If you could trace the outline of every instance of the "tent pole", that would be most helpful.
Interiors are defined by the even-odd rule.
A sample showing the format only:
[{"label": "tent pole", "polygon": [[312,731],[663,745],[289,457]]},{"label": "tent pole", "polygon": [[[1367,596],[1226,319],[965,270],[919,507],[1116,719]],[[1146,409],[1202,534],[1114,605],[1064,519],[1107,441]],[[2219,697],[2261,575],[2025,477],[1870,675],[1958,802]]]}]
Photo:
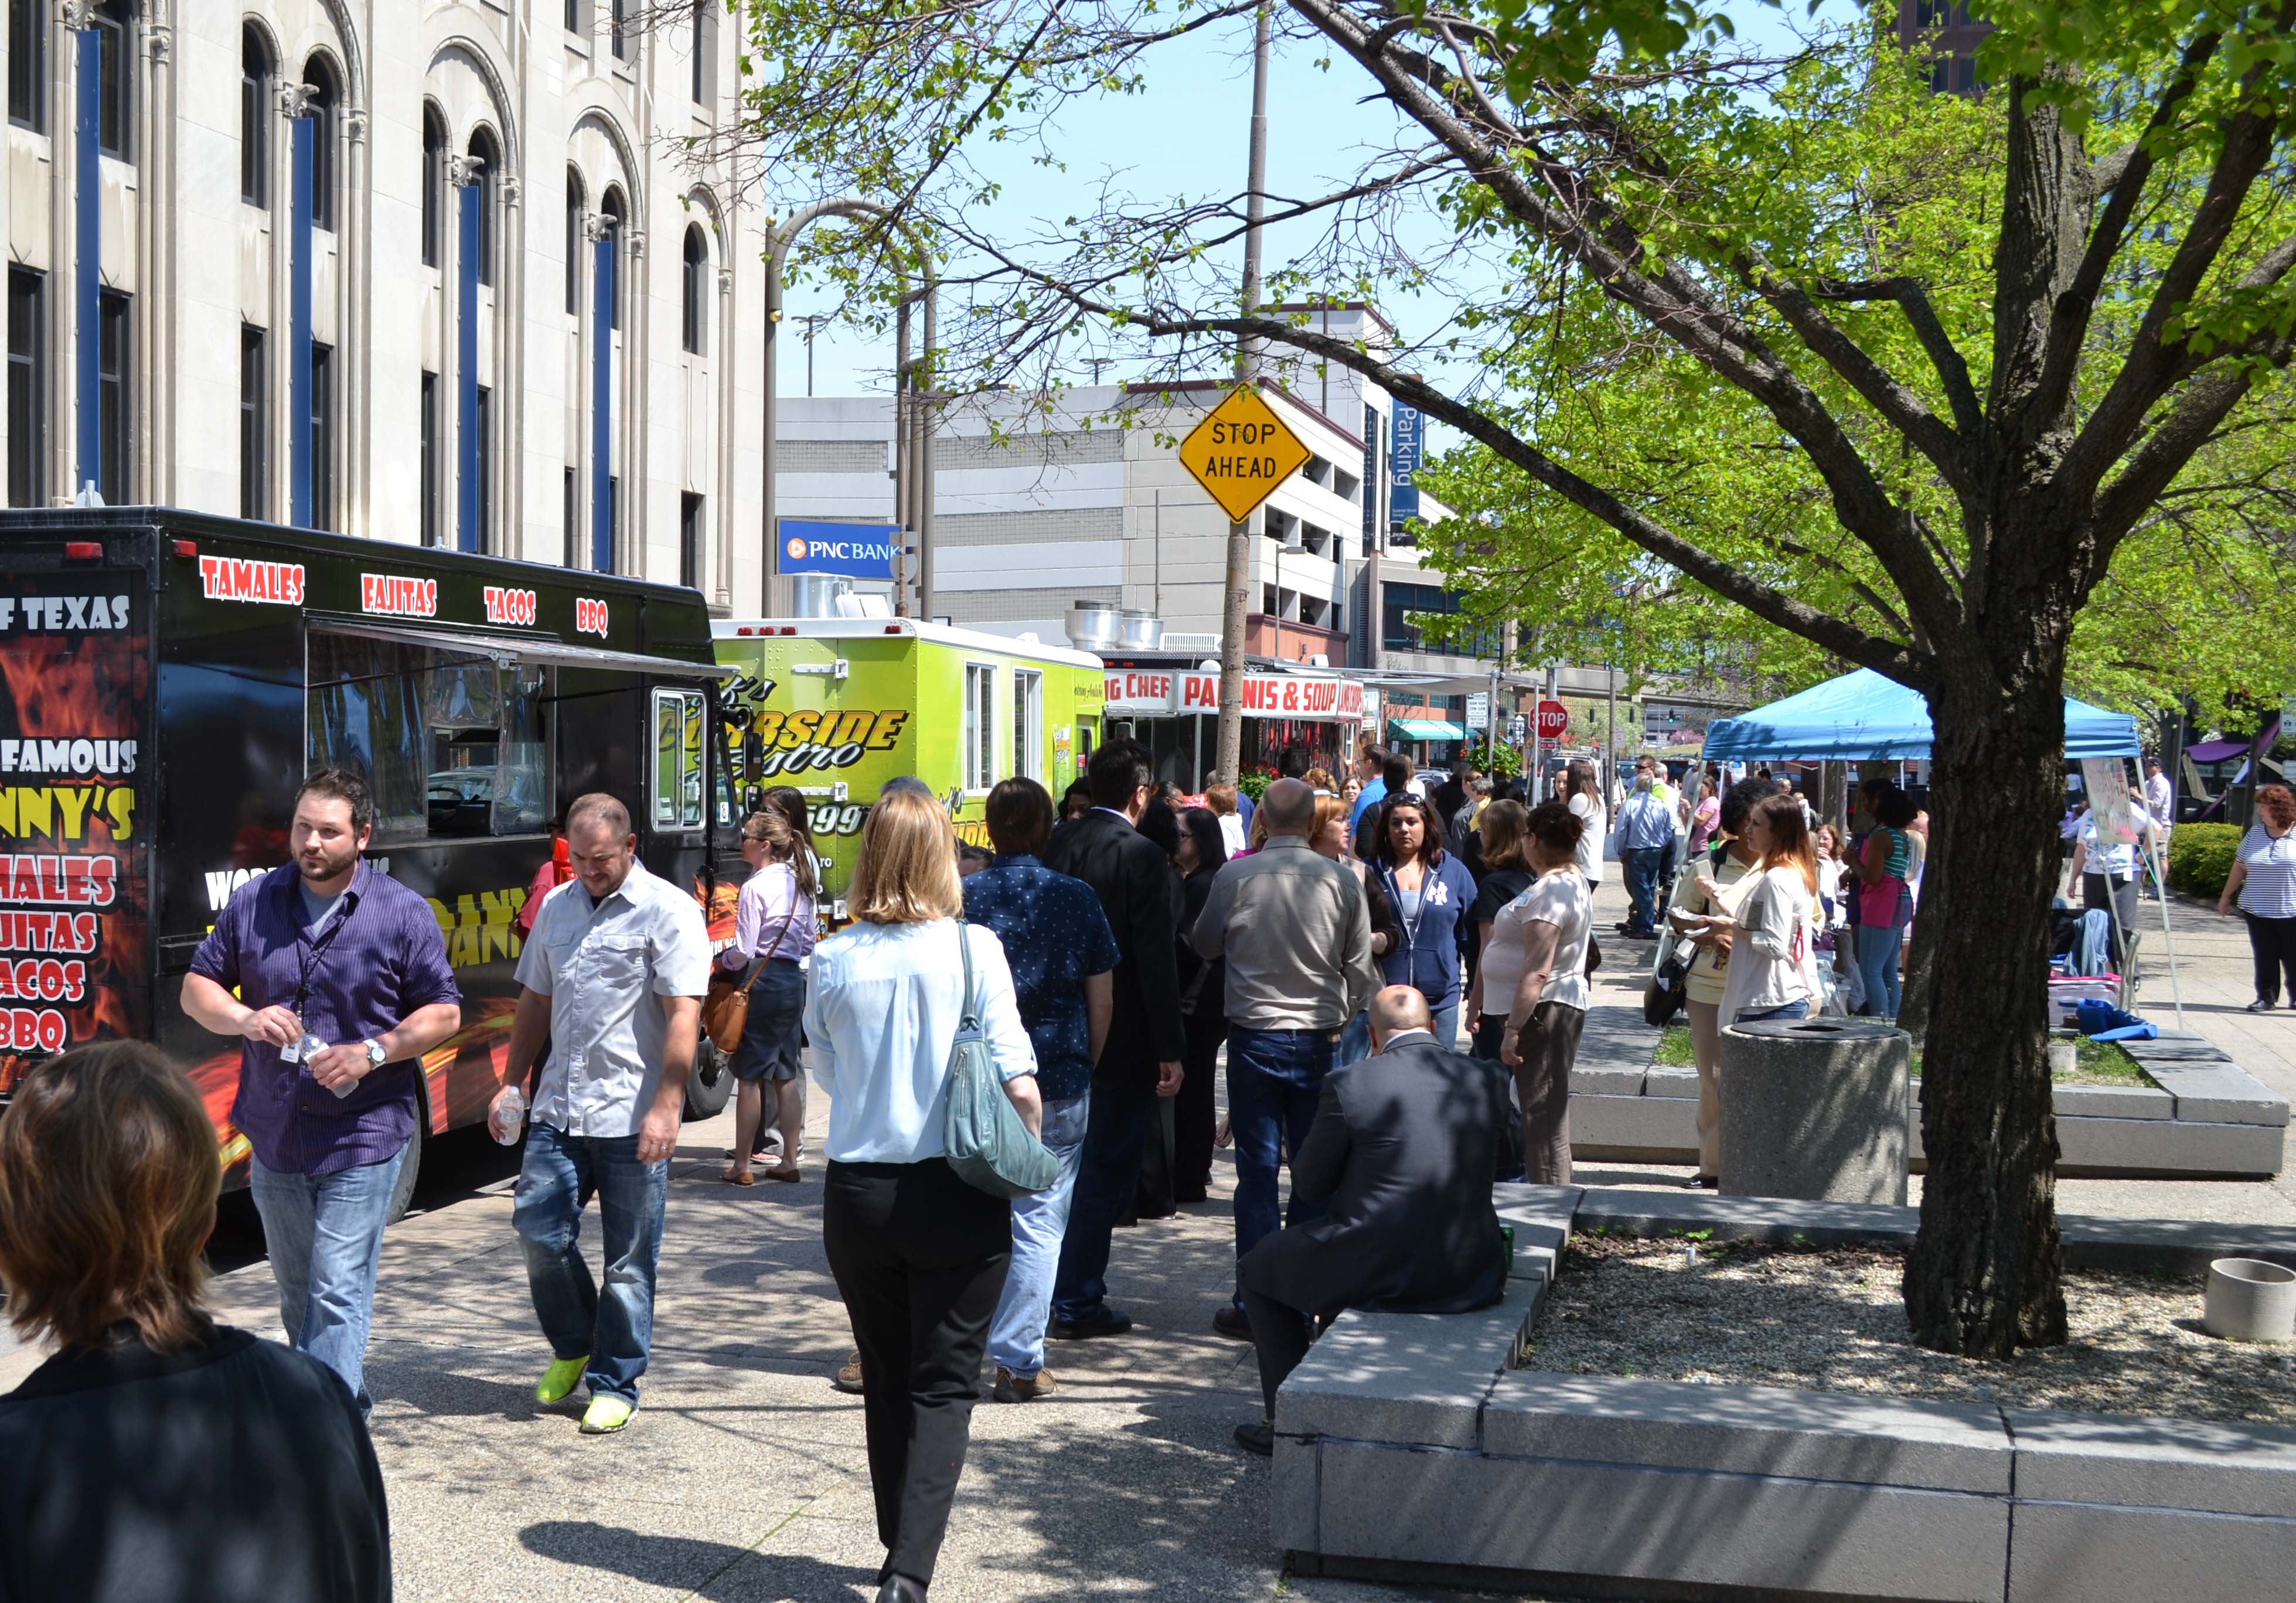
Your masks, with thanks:
[{"label": "tent pole", "polygon": [[2182,1000],[2180,977],[2177,971],[2163,865],[2157,863],[2149,840],[2142,848],[2144,862],[2152,872],[2160,903],[2164,937],[2172,986],[2172,996],[2178,1028],[2185,1027]]}]

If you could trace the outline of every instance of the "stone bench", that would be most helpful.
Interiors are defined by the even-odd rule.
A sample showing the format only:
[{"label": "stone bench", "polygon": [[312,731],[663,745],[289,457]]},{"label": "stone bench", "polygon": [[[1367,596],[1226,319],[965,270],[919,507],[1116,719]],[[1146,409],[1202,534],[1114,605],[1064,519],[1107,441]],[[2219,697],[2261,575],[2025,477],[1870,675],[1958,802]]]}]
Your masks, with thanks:
[{"label": "stone bench", "polygon": [[[1460,1316],[1341,1314],[1278,1394],[1272,1505],[1274,1536],[1300,1573],[1583,1595],[1931,1600],[1945,1603],[2229,1603],[2296,1596],[2296,1431],[1515,1369],[1568,1228],[1712,1228],[1718,1236],[1880,1240],[1910,1235],[1913,1209],[1524,1186],[1501,1188],[1500,1211],[1517,1231],[1516,1272],[1497,1307]],[[2067,1241],[2124,1252],[2213,1252],[2204,1239],[2231,1227],[2068,1221]],[[2278,1247],[2296,1257],[2296,1231],[2281,1231]]]}]

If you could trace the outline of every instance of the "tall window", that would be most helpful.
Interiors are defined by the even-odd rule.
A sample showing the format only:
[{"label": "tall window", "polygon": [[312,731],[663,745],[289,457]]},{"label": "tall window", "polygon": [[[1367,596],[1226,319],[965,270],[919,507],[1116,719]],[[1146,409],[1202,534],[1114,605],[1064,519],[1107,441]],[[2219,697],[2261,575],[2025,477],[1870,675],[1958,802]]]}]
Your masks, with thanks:
[{"label": "tall window", "polygon": [[564,27],[568,32],[586,35],[589,32],[590,21],[588,0],[564,0]]},{"label": "tall window", "polygon": [[690,225],[685,236],[682,286],[682,322],[683,348],[689,353],[704,353],[706,290],[709,275],[708,249],[705,235],[699,225]]},{"label": "tall window", "polygon": [[40,506],[47,500],[47,401],[48,388],[45,274],[13,265],[8,270],[8,503],[16,507]]},{"label": "tall window", "polygon": [[134,159],[132,141],[135,102],[134,18],[129,0],[101,0],[94,19],[100,43],[98,140],[100,151],[123,160]]},{"label": "tall window", "polygon": [[441,427],[439,375],[427,371],[420,374],[420,525],[422,543],[426,546],[436,546],[440,543],[439,510]]},{"label": "tall window", "polygon": [[578,476],[574,468],[569,466],[563,470],[562,479],[563,566],[570,570],[579,568],[578,524]]},{"label": "tall window", "polygon": [[267,209],[269,200],[270,132],[273,117],[273,59],[261,32],[250,25],[242,29],[242,72],[241,117],[241,171],[242,201]]},{"label": "tall window", "polygon": [[604,192],[600,203],[600,213],[609,226],[615,269],[610,326],[616,331],[622,327],[622,310],[626,290],[621,269],[625,256],[623,246],[625,212],[620,190],[611,185]]},{"label": "tall window", "polygon": [[[608,481],[608,503],[607,514],[610,552],[619,552],[622,524],[619,475],[610,475]],[[613,560],[610,557],[609,570],[619,571]]]},{"label": "tall window", "polygon": [[447,132],[442,118],[435,107],[425,104],[422,121],[422,262],[426,266],[438,266],[442,261],[442,218],[445,197]]},{"label": "tall window", "polygon": [[98,412],[102,468],[99,489],[108,504],[127,505],[132,501],[134,439],[132,405],[133,325],[131,296],[103,290],[99,300],[98,371]]},{"label": "tall window", "polygon": [[717,14],[720,0],[693,0],[692,63],[691,68],[691,98],[700,106],[708,108],[714,99]]},{"label": "tall window", "polygon": [[630,46],[630,0],[610,0],[611,36],[611,53],[616,60],[628,60]]},{"label": "tall window", "polygon": [[567,171],[565,220],[565,310],[570,316],[580,315],[584,249],[586,243],[586,201],[579,174],[570,168]]},{"label": "tall window", "polygon": [[691,588],[699,588],[701,583],[704,536],[704,498],[698,494],[685,493],[681,495],[679,558],[679,584]]},{"label": "tall window", "polygon": [[312,352],[310,440],[312,528],[333,530],[338,523],[335,514],[337,426],[334,348],[314,341]]},{"label": "tall window", "polygon": [[42,0],[9,0],[9,102],[11,121],[37,132],[45,131],[48,19],[53,7]]},{"label": "tall window", "polygon": [[475,415],[477,525],[478,549],[482,552],[491,551],[492,501],[491,497],[494,456],[492,391],[483,385],[477,389]]},{"label": "tall window", "polygon": [[240,435],[241,517],[258,520],[266,516],[269,474],[269,362],[266,330],[242,323],[240,344]]},{"label": "tall window", "polygon": [[1016,668],[1013,673],[1013,775],[1043,780],[1042,734],[1042,673]]},{"label": "tall window", "polygon": [[476,245],[478,282],[483,285],[494,285],[498,223],[496,213],[499,187],[500,150],[490,130],[481,127],[472,134],[468,153],[479,165],[479,227]]},{"label": "tall window", "polygon": [[316,227],[333,232],[337,217],[337,132],[340,121],[340,93],[334,70],[324,57],[314,55],[307,64],[304,79],[309,111],[314,126],[313,221]]},{"label": "tall window", "polygon": [[964,789],[983,792],[993,785],[994,742],[995,669],[993,665],[965,664],[962,732]]}]

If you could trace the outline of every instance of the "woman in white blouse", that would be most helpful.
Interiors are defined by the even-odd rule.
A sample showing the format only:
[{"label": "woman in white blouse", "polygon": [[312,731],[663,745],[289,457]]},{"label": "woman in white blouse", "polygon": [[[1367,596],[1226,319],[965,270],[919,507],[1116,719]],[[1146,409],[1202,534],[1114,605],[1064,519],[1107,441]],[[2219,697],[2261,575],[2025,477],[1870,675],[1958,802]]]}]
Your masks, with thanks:
[{"label": "woman in white blouse", "polygon": [[1580,872],[1591,887],[1602,883],[1604,845],[1608,822],[1594,765],[1586,759],[1571,759],[1565,772],[1562,797],[1570,813],[1581,822],[1581,835],[1573,855]]},{"label": "woman in white blouse", "polygon": [[926,1595],[961,1469],[989,1329],[1006,1274],[1012,1242],[1010,1202],[970,1186],[946,1164],[944,1137],[952,1043],[965,1006],[962,939],[970,955],[979,1024],[1014,1107],[1033,1133],[1040,1127],[1034,1058],[1002,945],[988,929],[959,922],[963,905],[951,822],[939,802],[922,791],[892,790],[871,807],[846,901],[857,922],[815,949],[804,1019],[818,1079],[832,1100],[823,1225],[827,1258],[846,1304],[862,1367],[866,1442],[881,1540],[889,1550],[878,1577],[880,1603],[912,1603]]},{"label": "woman in white blouse", "polygon": [[[1800,799],[1782,793],[1759,803],[1747,817],[1744,832],[1748,848],[1758,855],[1753,887],[1733,892],[1738,909],[1734,926],[1725,993],[1718,1015],[1723,1027],[1765,1019],[1800,1019],[1814,1016],[1822,999],[1815,961],[1817,874],[1811,833]],[[1710,904],[1722,904],[1723,888],[1708,875],[1701,875],[1697,886]]]},{"label": "woman in white blouse", "polygon": [[1530,810],[1526,822],[1529,863],[1538,876],[1524,892],[1498,911],[1483,961],[1494,972],[1482,977],[1488,1004],[1505,1002],[1506,1009],[1498,1057],[1513,1075],[1521,1116],[1525,1179],[1533,1183],[1568,1184],[1572,1172],[1568,1112],[1570,1075],[1589,1000],[1586,967],[1591,934],[1592,890],[1579,865],[1578,849],[1585,836],[1582,822],[1564,803],[1550,801]]},{"label": "woman in white blouse", "polygon": [[2262,1012],[2278,1006],[2284,973],[2291,1005],[2296,1005],[2296,796],[2284,785],[2260,786],[2254,797],[2257,819],[2243,838],[2217,908],[2219,915],[2227,915],[2236,902],[2245,920],[2251,946],[2256,997],[2246,1010]]}]

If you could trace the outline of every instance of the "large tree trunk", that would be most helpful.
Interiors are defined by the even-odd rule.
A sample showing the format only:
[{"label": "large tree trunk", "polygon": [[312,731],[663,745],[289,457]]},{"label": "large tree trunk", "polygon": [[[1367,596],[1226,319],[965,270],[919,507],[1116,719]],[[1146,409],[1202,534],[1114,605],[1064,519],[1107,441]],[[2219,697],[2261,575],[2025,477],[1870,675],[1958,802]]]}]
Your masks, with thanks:
[{"label": "large tree trunk", "polygon": [[2050,903],[2058,865],[2057,821],[2062,806],[2061,672],[2043,669],[2006,688],[1979,662],[1948,664],[1947,685],[1932,700],[1934,770],[1925,893],[1939,906],[1923,1075],[1923,1133],[1927,1161],[1920,1231],[1904,1276],[1905,1304],[1915,1339],[1939,1351],[2004,1358],[2020,1346],[2058,1344],[2067,1339],[2052,1172],[2057,1155],[2046,1049]]}]

